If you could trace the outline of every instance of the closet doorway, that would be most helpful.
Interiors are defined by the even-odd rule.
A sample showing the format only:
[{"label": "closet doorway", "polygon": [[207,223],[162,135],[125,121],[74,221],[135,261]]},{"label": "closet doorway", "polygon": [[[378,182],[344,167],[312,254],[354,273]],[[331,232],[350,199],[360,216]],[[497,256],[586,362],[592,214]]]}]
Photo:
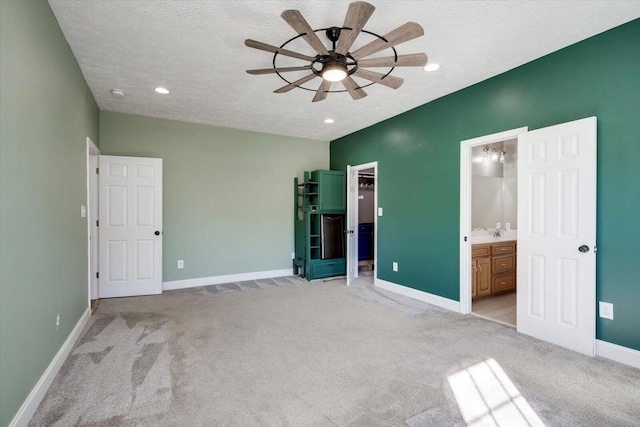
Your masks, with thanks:
[{"label": "closet doorway", "polygon": [[377,237],[377,162],[374,162],[347,168],[347,193],[348,197],[347,204],[347,237],[347,285],[361,274],[375,276]]}]

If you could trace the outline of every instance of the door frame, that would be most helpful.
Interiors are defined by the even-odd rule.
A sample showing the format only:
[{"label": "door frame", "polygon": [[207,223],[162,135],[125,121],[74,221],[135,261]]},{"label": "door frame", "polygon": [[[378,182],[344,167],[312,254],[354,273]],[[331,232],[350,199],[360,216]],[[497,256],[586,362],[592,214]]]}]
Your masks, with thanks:
[{"label": "door frame", "polygon": [[472,310],[472,300],[471,293],[472,279],[470,270],[471,268],[471,231],[472,227],[471,223],[472,215],[472,148],[479,146],[486,145],[516,138],[519,134],[528,132],[528,126],[526,126],[501,132],[461,141],[460,150],[460,263],[460,312],[463,314],[469,314]]},{"label": "door frame", "polygon": [[[88,306],[91,307],[91,301],[98,298],[98,285],[96,275],[98,268],[98,261],[97,257],[98,245],[98,235],[96,221],[98,218],[98,206],[92,207],[92,202],[95,197],[96,205],[99,203],[98,192],[98,177],[94,169],[98,167],[98,158],[101,153],[99,149],[91,139],[87,136],[86,141],[87,193],[86,206],[87,228],[88,278]],[[92,264],[92,260],[95,256],[95,263]]]},{"label": "door frame", "polygon": [[[351,171],[355,171],[357,176],[359,171],[373,168],[374,178],[374,265],[374,280],[377,279],[377,264],[378,218],[378,161],[348,167]],[[355,280],[358,276],[358,227],[356,223],[353,231],[355,246],[355,259],[351,261],[349,251],[347,251],[346,267],[348,274],[350,263],[355,263],[354,276]],[[357,181],[355,185],[356,190],[352,194],[347,186],[347,197],[352,199],[347,204],[347,221],[350,216],[348,209],[350,205],[355,211],[355,217],[357,222],[358,214],[358,205],[359,187]],[[350,226],[347,223],[347,228]],[[347,279],[347,284],[349,284]]]}]

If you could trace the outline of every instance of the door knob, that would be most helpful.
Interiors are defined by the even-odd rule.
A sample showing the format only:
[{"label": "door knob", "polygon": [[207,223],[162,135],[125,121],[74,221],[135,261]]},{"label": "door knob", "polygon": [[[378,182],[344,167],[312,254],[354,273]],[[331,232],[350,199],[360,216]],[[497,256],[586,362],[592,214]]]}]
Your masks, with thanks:
[{"label": "door knob", "polygon": [[578,249],[581,253],[585,253],[589,252],[590,249],[589,246],[585,245],[581,245]]},{"label": "door knob", "polygon": [[160,235],[160,231],[156,231],[153,233],[157,236]]}]

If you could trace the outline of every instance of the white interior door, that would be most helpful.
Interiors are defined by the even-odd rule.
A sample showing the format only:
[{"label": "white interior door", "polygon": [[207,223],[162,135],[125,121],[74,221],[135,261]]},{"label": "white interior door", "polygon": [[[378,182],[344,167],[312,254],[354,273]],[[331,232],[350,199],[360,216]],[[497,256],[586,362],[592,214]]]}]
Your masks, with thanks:
[{"label": "white interior door", "polygon": [[518,136],[518,196],[517,327],[518,331],[588,355],[594,356],[595,330],[596,158],[596,118],[592,117],[529,132]]},{"label": "white interior door", "polygon": [[357,195],[356,188],[358,181],[358,171],[354,168],[348,165],[347,168],[347,225],[346,229],[347,245],[347,285],[350,285],[357,276],[357,263],[358,265],[356,232],[357,228]]},{"label": "white interior door", "polygon": [[158,294],[162,293],[162,159],[112,156],[100,156],[99,167],[99,298]]}]

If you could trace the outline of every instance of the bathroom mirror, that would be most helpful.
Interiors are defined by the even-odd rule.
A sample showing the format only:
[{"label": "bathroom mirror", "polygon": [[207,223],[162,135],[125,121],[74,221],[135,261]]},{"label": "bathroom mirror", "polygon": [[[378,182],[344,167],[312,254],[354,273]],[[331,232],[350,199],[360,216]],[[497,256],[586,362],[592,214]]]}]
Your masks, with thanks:
[{"label": "bathroom mirror", "polygon": [[497,223],[501,223],[504,229],[506,223],[510,223],[512,229],[517,229],[517,139],[472,148],[472,229],[477,230],[483,227],[490,230],[495,229]]}]

